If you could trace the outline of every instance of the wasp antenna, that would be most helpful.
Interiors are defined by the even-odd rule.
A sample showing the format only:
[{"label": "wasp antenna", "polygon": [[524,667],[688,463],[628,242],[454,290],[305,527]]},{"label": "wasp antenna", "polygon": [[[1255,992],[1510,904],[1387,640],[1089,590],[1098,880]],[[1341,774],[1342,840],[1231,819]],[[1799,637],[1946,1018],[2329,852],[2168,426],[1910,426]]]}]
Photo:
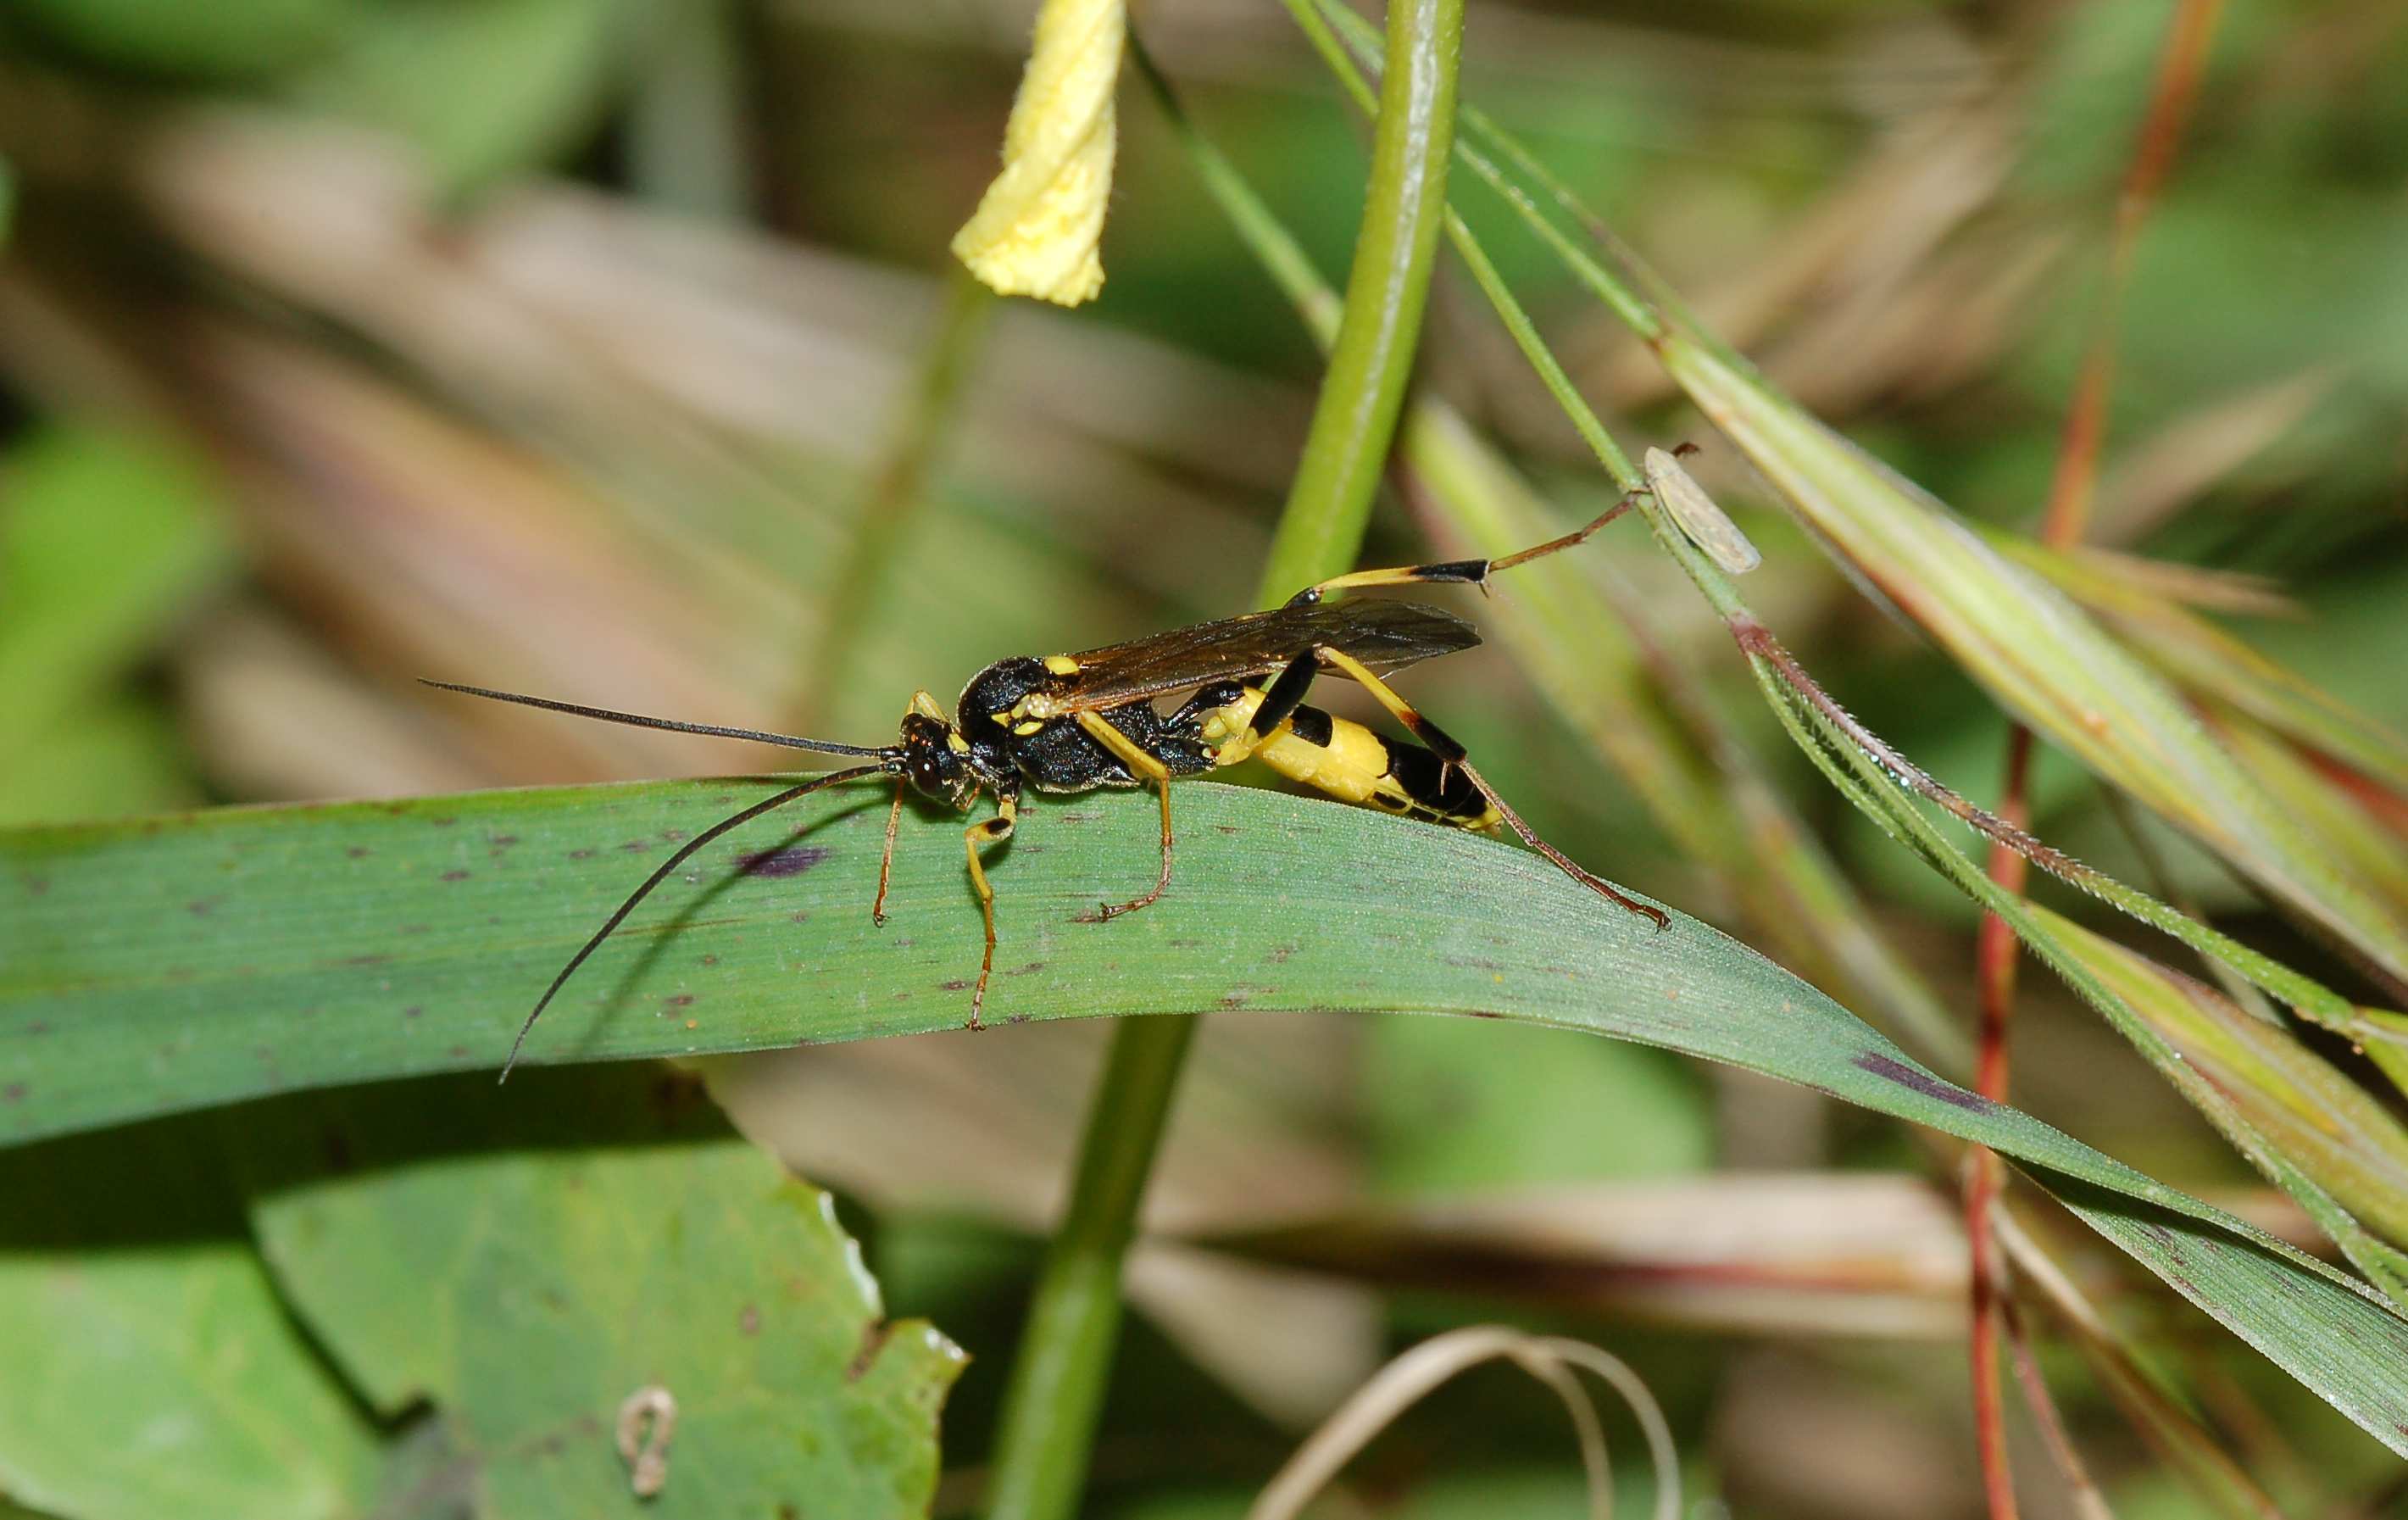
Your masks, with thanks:
[{"label": "wasp antenna", "polygon": [[[883,764],[850,767],[825,774],[783,790],[717,823],[681,845],[613,911],[597,931],[585,941],[554,978],[522,1025],[497,1081],[505,1083],[535,1023],[571,976],[648,895],[702,847],[745,823],[828,786],[885,772]],[[471,688],[454,688],[489,695]]]},{"label": "wasp antenna", "polygon": [[420,683],[447,691],[632,726],[755,741],[786,748],[849,756],[887,756],[892,747],[864,747],[750,729],[691,723],[612,710],[536,696],[422,678]]}]

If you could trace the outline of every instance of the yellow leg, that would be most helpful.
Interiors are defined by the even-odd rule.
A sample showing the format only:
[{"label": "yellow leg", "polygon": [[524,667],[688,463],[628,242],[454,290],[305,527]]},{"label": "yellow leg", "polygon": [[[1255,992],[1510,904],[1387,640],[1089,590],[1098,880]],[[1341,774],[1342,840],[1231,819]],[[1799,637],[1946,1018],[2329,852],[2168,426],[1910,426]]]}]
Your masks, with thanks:
[{"label": "yellow leg", "polygon": [[1629,897],[1606,882],[1584,869],[1539,837],[1468,762],[1463,748],[1423,717],[1375,672],[1340,650],[1324,648],[1317,651],[1324,662],[1362,685],[1446,764],[1459,769],[1517,836],[1578,882],[1627,911],[1651,919],[1659,930],[1669,926],[1669,917],[1660,910]]},{"label": "yellow leg", "polygon": [[1425,718],[1377,673],[1343,651],[1321,646],[1314,651],[1323,664],[1362,684],[1391,714],[1449,767],[1460,766],[1466,753],[1462,746]]},{"label": "yellow leg", "polygon": [[1447,582],[1478,584],[1484,590],[1492,574],[1579,545],[1631,508],[1635,494],[1627,494],[1606,511],[1580,529],[1541,544],[1495,559],[1477,559],[1359,570],[1327,580],[1304,589],[1290,598],[1289,606],[1316,604],[1334,592],[1369,587]]},{"label": "yellow leg", "polygon": [[1010,838],[1016,822],[1016,796],[1007,794],[998,796],[996,816],[969,826],[965,835],[968,868],[975,891],[981,902],[985,935],[981,969],[975,986],[968,1027],[973,1030],[982,1029],[981,1013],[991,973],[996,940],[993,903],[994,894],[982,867],[981,847],[999,843]]},{"label": "yellow leg", "polygon": [[1096,713],[1083,710],[1074,714],[1082,730],[1124,763],[1133,774],[1154,782],[1159,797],[1161,861],[1157,882],[1147,894],[1120,905],[1103,904],[1096,915],[1082,917],[1080,921],[1101,923],[1148,906],[1159,898],[1168,884],[1172,871],[1173,841],[1169,797],[1170,772],[1161,762]]},{"label": "yellow leg", "polygon": [[887,895],[891,873],[891,866],[899,825],[899,817],[908,782],[898,779],[885,828],[878,887],[873,905],[873,925],[882,925],[885,921],[882,906]]}]

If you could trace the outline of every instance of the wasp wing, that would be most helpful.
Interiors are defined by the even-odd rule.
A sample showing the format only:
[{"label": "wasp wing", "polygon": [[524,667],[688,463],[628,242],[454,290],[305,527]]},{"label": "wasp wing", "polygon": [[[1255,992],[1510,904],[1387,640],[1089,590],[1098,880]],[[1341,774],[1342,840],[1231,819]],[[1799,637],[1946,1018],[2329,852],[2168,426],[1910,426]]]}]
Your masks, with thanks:
[{"label": "wasp wing", "polygon": [[1325,646],[1342,651],[1375,670],[1387,671],[1476,646],[1482,641],[1474,626],[1449,611],[1417,603],[1369,599],[1289,607],[1190,626],[1070,655],[1076,668],[1057,675],[1052,693],[1056,710],[1097,710],[1215,681],[1272,673],[1310,649]]}]

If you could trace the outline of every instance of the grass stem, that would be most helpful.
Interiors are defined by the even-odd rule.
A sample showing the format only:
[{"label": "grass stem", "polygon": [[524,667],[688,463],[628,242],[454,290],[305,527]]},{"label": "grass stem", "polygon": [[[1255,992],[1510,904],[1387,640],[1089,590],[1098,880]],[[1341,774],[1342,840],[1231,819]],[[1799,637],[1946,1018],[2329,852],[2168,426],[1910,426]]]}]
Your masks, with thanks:
[{"label": "grass stem", "polygon": [[[1411,374],[1445,208],[1462,22],[1462,0],[1396,0],[1390,7],[1383,82],[1366,204],[1337,339],[1304,450],[1263,577],[1261,601],[1273,605],[1302,585],[1346,571],[1358,553]],[[1114,1031],[1111,1054],[1090,1113],[1069,1211],[1041,1269],[1027,1326],[1006,1392],[988,1513],[996,1520],[1062,1520],[1077,1512],[1118,1326],[1120,1269],[1194,1026],[1191,1017],[1124,1019]]]}]

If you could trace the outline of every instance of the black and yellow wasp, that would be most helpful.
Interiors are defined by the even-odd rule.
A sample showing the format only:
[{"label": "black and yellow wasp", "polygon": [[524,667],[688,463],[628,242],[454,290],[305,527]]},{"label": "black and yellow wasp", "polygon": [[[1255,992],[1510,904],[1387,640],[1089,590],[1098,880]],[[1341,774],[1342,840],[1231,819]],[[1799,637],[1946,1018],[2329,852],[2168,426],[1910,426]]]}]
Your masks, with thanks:
[{"label": "black and yellow wasp", "polygon": [[[991,792],[996,811],[966,831],[967,869],[982,907],[986,939],[968,1023],[978,1028],[996,946],[994,901],[981,850],[1011,838],[1024,788],[1064,794],[1153,784],[1161,799],[1160,872],[1152,889],[1127,902],[1103,905],[1082,922],[1104,922],[1154,903],[1170,882],[1174,851],[1168,782],[1253,759],[1334,797],[1455,826],[1487,831],[1501,823],[1581,883],[1663,928],[1667,915],[1621,893],[1539,839],[1468,762],[1465,749],[1418,712],[1383,680],[1385,674],[1480,643],[1471,624],[1440,608],[1390,600],[1330,602],[1331,593],[1378,586],[1450,582],[1485,585],[1494,572],[1579,544],[1629,507],[1627,496],[1579,531],[1508,556],[1353,572],[1306,588],[1275,609],[1181,628],[1083,652],[999,660],[971,679],[950,719],[928,692],[915,694],[895,743],[875,748],[632,714],[450,682],[427,681],[440,689],[636,726],[738,738],[869,761],[815,777],[763,799],[687,839],[617,908],[552,980],[520,1031],[503,1072],[505,1080],[529,1030],[575,970],[655,887],[705,845],[747,822],[830,785],[878,776],[896,779],[872,920],[882,924],[896,831],[907,788],[965,813]],[[1320,675],[1341,674],[1363,686],[1419,740],[1401,741],[1303,703]],[[1155,701],[1183,693],[1186,699],[1168,713]]]}]

